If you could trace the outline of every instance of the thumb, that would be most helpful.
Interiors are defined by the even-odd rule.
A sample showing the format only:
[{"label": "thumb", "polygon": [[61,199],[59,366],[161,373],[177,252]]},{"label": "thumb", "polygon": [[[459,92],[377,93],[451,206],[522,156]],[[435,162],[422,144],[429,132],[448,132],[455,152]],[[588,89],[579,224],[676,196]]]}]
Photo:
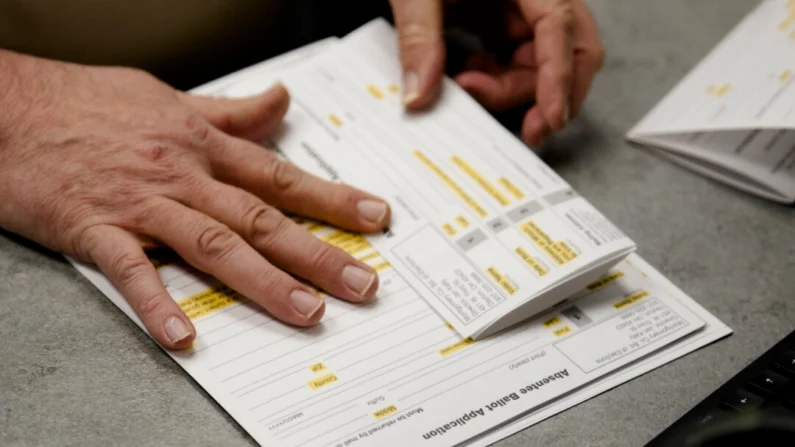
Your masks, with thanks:
[{"label": "thumb", "polygon": [[289,93],[282,84],[276,84],[268,90],[257,95],[240,99],[216,98],[183,93],[181,97],[182,102],[197,111],[214,126],[229,135],[254,141],[261,140],[273,132],[281,122],[289,107],[290,99]]},{"label": "thumb", "polygon": [[390,0],[394,15],[398,35],[400,56],[403,69],[403,101],[407,108],[414,109],[423,107],[432,101],[440,88],[445,62],[445,51],[442,33],[442,0]]}]

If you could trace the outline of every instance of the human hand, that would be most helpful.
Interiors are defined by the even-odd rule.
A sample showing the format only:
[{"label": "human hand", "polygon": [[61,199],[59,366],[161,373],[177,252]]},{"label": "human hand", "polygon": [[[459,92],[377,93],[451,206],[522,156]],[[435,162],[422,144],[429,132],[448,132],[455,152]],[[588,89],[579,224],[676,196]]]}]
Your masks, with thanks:
[{"label": "human hand", "polygon": [[[439,90],[444,69],[446,52],[443,39],[443,25],[457,25],[479,36],[490,53],[471,55],[467,70],[457,75],[455,80],[487,109],[499,112],[536,102],[525,114],[522,125],[522,137],[529,145],[538,145],[553,132],[561,129],[580,111],[590,89],[592,81],[603,64],[604,52],[596,23],[587,6],[580,0],[391,0],[399,37],[401,59],[404,70],[404,101],[408,109],[418,109],[430,104]],[[507,52],[507,62],[498,60],[491,52]]]},{"label": "human hand", "polygon": [[52,249],[97,265],[126,298],[153,338],[169,350],[190,346],[196,330],[166,290],[144,250],[156,246],[168,246],[189,263],[263,306],[274,317],[292,325],[307,326],[318,323],[324,311],[324,302],[290,274],[300,277],[339,298],[359,302],[373,297],[379,285],[374,269],[315,237],[284,216],[279,209],[314,218],[354,231],[369,232],[381,229],[389,221],[389,208],[383,200],[348,186],[329,183],[302,171],[253,142],[262,139],[280,123],[289,105],[289,93],[280,85],[258,96],[240,100],[204,98],[178,92],[145,73],[131,69],[81,66],[49,61],[0,51],[0,82],[3,93],[0,108],[0,226]]}]

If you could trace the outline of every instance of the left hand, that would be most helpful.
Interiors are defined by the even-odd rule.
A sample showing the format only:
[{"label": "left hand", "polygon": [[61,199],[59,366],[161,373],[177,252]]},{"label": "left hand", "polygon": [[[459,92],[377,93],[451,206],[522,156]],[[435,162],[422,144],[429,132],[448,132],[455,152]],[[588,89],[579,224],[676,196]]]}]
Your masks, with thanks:
[{"label": "left hand", "polygon": [[562,129],[579,111],[604,60],[604,50],[594,18],[582,0],[391,0],[400,42],[400,52],[404,73],[404,101],[408,109],[419,109],[431,103],[438,92],[444,71],[446,54],[443,37],[443,23],[459,25],[481,37],[488,50],[509,47],[508,63],[499,62],[490,54],[475,54],[469,58],[467,70],[457,75],[454,80],[491,111],[502,111],[535,102],[525,115],[522,126],[522,136],[527,144],[538,145],[553,132]]}]

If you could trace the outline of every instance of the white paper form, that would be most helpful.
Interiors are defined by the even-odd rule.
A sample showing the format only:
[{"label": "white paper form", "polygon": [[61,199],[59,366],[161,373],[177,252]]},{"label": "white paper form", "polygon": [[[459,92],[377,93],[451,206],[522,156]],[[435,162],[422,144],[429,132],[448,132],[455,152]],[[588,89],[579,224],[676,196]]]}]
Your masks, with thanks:
[{"label": "white paper form", "polygon": [[791,0],[764,0],[749,14],[670,92],[627,134],[630,140],[662,149],[662,155],[690,169],[768,199],[787,203],[795,201],[795,3]]},{"label": "white paper form", "polygon": [[[357,305],[329,299],[323,324],[303,330],[285,326],[219,285],[179,263],[162,265],[159,269],[170,293],[196,324],[198,338],[190,350],[168,353],[262,445],[312,446],[341,445],[405,445],[412,442],[442,447],[461,443],[629,363],[637,360],[702,327],[705,322],[683,305],[683,297],[660,288],[632,266],[621,267],[592,288],[591,294],[551,310],[545,316],[479,342],[459,338],[389,267],[382,270],[383,289],[372,304]],[[77,262],[75,266],[143,329],[125,301],[99,272]],[[373,254],[370,250],[359,251],[361,258]]]},{"label": "white paper form", "polygon": [[[190,268],[176,258],[158,256],[153,259],[169,293],[192,320],[199,336],[190,350],[167,353],[209,393],[259,444],[295,446],[390,445],[423,444],[442,447],[466,442],[605,375],[645,358],[705,326],[704,319],[689,309],[692,300],[632,262],[614,269],[590,287],[539,317],[478,342],[453,331],[394,268],[362,236],[345,233],[316,222],[298,220],[307,230],[373,266],[381,275],[381,287],[374,302],[356,305],[327,297],[327,311],[321,324],[305,330],[282,324],[217,281]],[[329,179],[353,183],[370,182],[347,178],[376,172],[346,158],[350,147],[334,138],[298,100],[288,112],[284,133],[277,140],[279,148],[303,168]],[[69,260],[144,331],[143,325],[108,279],[92,267]],[[253,93],[265,89],[275,80],[274,73],[251,71],[225,78],[226,85],[213,91],[244,93],[237,85],[245,84]],[[337,157],[327,161],[319,156],[320,142],[339,150]]]},{"label": "white paper form", "polygon": [[[394,32],[384,21],[374,21],[345,39],[341,44],[286,75],[282,81],[291,91],[296,104],[325,127],[326,140],[310,143],[293,141],[289,134],[279,145],[288,158],[299,155],[309,147],[327,161],[347,150],[351,155],[339,169],[353,169],[348,178],[362,180],[356,185],[392,199],[395,220],[388,234],[371,239],[386,258],[402,272],[410,272],[409,281],[460,334],[477,338],[487,336],[548,308],[593,281],[634,249],[634,244],[560,178],[550,174],[549,169],[538,169],[543,163],[455,85],[447,84],[437,109],[416,118],[403,116],[396,82],[400,77]],[[358,166],[351,159],[372,164]],[[306,134],[294,134],[302,140]],[[340,149],[332,141],[346,147]]]},{"label": "white paper form", "polygon": [[[702,329],[678,340],[648,357],[605,376],[576,391],[569,394],[502,427],[486,433],[469,444],[474,447],[485,447],[514,434],[598,395],[636,378],[652,370],[732,334],[732,330],[696,302],[688,298],[681,302],[707,323]],[[621,263],[634,266],[654,282],[661,285],[675,295],[685,297],[684,293],[637,254],[633,254]]]}]

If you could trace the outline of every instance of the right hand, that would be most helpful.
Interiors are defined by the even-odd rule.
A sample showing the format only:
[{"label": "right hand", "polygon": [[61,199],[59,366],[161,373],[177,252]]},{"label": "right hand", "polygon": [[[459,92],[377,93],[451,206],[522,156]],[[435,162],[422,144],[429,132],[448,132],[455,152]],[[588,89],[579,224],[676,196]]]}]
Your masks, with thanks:
[{"label": "right hand", "polygon": [[315,218],[352,231],[373,232],[389,223],[390,209],[383,200],[348,186],[330,183],[303,172],[257,144],[280,123],[289,105],[289,93],[279,85],[258,96],[237,100],[200,97],[178,92],[145,73],[127,68],[90,67],[43,60],[0,50],[0,152],[0,226],[59,252],[96,264],[126,298],[153,338],[168,350],[189,347],[195,337],[195,328],[167,292],[144,249],[162,245],[171,248],[186,261],[264,307],[274,318],[301,327],[316,324],[324,312],[324,302],[290,274],[300,277],[339,298],[355,302],[371,299],[378,287],[376,271],[337,248],[320,241],[286,217],[278,209]]}]

